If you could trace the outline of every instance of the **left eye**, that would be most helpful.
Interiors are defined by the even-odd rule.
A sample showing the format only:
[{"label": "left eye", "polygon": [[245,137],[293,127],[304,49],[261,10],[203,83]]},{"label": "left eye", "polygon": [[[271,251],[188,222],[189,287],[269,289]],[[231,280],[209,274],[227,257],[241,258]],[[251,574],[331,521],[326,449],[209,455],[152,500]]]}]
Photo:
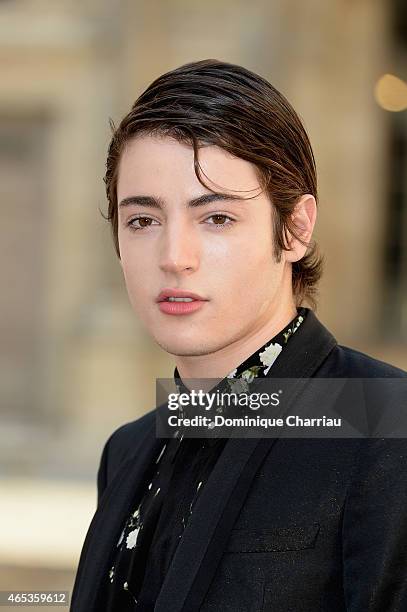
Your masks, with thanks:
[{"label": "left eye", "polygon": [[[214,214],[207,218],[209,219],[213,219],[217,220],[213,223],[208,223],[211,225],[215,225],[219,227],[229,226],[233,224],[234,223],[234,219],[233,219],[227,215],[223,214]],[[216,221],[218,221],[223,219],[229,219],[229,223],[219,223]]]}]

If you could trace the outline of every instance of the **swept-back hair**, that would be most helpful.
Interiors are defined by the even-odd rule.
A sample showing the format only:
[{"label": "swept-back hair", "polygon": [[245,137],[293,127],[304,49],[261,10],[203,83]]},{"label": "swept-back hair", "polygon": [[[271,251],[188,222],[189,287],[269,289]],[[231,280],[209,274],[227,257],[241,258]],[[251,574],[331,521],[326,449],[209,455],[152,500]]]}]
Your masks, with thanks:
[{"label": "swept-back hair", "polygon": [[303,258],[292,264],[293,292],[297,307],[306,300],[312,308],[316,308],[317,284],[322,274],[323,258],[314,239],[307,243],[298,234],[292,219],[295,205],[303,194],[312,194],[318,203],[316,168],[312,147],[302,122],[286,98],[264,78],[241,66],[212,59],[207,59],[186,64],[164,74],[153,81],[134,103],[130,111],[122,120],[117,128],[111,119],[112,138],[109,146],[104,180],[108,202],[108,214],[106,218],[111,224],[116,253],[120,259],[118,236],[117,178],[120,159],[126,143],[138,135],[145,134],[168,136],[193,147],[195,172],[200,184],[213,191],[202,179],[203,171],[199,164],[199,146],[217,145],[231,154],[254,164],[261,188],[269,196],[273,220],[274,236],[274,259],[280,262],[282,249],[287,248],[288,233],[294,236],[308,248]]}]

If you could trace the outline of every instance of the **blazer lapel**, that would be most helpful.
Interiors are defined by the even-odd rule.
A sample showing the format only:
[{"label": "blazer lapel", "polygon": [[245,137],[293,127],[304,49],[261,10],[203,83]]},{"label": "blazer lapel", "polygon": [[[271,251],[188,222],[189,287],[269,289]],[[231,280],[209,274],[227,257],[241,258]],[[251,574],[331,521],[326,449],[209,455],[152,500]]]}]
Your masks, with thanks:
[{"label": "blazer lapel", "polygon": [[[178,546],[154,608],[155,612],[194,612],[199,610],[216,572],[231,531],[250,488],[252,482],[262,462],[270,451],[277,438],[253,438],[241,439],[231,438],[227,442],[195,505]],[[291,397],[298,396],[302,385],[300,378],[305,379],[313,376],[320,365],[337,344],[336,339],[320,322],[310,309],[305,320],[284,349],[283,358],[275,362],[269,372],[270,378],[297,378],[291,390]]]}]

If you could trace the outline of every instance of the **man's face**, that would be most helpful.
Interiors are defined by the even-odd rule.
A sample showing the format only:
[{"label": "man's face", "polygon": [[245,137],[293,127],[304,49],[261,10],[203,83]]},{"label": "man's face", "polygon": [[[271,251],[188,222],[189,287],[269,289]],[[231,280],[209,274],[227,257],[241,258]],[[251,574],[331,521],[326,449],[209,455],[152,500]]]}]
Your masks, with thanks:
[{"label": "man's face", "polygon": [[[168,137],[137,136],[128,143],[120,161],[118,181],[118,236],[122,267],[131,304],[152,337],[169,354],[186,356],[201,355],[216,352],[257,332],[271,319],[288,286],[286,273],[291,273],[283,255],[279,264],[273,260],[272,204],[265,193],[247,201],[242,198],[260,193],[260,187],[253,165],[215,146],[207,146],[199,148],[199,159],[205,182],[218,193],[229,194],[243,199],[215,200],[200,206],[188,206],[189,201],[205,194],[211,195],[211,191],[203,187],[194,173],[193,148]],[[161,311],[156,301],[158,294],[165,288],[188,290],[207,299],[197,311],[188,314],[172,315]],[[140,196],[159,201],[161,208],[138,203],[120,205],[123,199]]]}]

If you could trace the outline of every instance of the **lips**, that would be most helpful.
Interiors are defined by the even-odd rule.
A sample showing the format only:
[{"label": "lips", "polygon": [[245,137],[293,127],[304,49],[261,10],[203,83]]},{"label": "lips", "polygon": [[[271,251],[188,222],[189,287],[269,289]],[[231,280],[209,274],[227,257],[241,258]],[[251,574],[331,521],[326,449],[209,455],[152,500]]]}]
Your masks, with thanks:
[{"label": "lips", "polygon": [[186,290],[174,289],[168,288],[161,291],[157,298],[156,297],[156,302],[166,301],[168,297],[190,298],[197,301],[207,301],[206,299],[198,294]]}]

